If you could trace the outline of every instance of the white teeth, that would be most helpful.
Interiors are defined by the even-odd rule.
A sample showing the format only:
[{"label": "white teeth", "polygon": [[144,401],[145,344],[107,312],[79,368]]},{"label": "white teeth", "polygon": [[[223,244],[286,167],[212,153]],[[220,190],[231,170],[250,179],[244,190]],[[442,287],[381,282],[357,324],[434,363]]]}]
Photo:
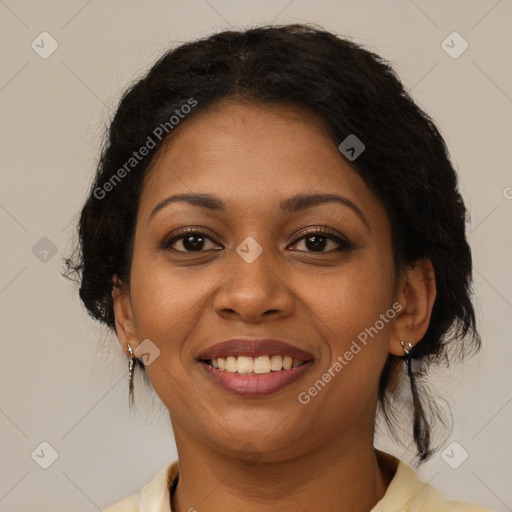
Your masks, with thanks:
[{"label": "white teeth", "polygon": [[265,374],[282,370],[289,370],[303,365],[304,361],[293,359],[288,356],[275,355],[271,356],[266,355],[253,358],[248,356],[230,356],[226,358],[218,358],[210,360],[212,366],[217,370],[248,375],[261,374]]},{"label": "white teeth", "polygon": [[225,366],[225,370],[229,372],[236,372],[237,370],[237,358],[236,358],[233,356],[229,356],[226,360]]},{"label": "white teeth", "polygon": [[269,356],[259,356],[254,359],[254,373],[258,374],[262,374],[269,373],[271,369]]},{"label": "white teeth", "polygon": [[238,373],[248,373],[252,372],[255,365],[253,358],[244,356],[240,356],[237,358],[237,362],[236,369]]},{"label": "white teeth", "polygon": [[275,355],[270,358],[270,369],[273,371],[280,371],[283,365],[283,358],[279,355]]}]

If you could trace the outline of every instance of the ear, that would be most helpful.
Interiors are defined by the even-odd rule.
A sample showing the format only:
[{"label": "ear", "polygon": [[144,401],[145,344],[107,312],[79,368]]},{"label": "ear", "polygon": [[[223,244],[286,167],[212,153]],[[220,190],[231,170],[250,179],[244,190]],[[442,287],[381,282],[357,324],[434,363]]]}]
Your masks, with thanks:
[{"label": "ear", "polygon": [[133,315],[129,289],[125,284],[120,281],[117,275],[113,275],[113,281],[112,296],[115,319],[116,334],[122,349],[129,358],[129,354],[127,346],[129,343],[134,352],[138,343]]},{"label": "ear", "polygon": [[404,351],[400,341],[404,341],[405,346],[409,342],[414,346],[422,339],[428,328],[436,295],[435,272],[431,261],[426,257],[408,266],[402,273],[398,280],[396,295],[396,300],[401,304],[402,308],[394,322],[389,344],[389,353],[399,356],[405,356]]}]

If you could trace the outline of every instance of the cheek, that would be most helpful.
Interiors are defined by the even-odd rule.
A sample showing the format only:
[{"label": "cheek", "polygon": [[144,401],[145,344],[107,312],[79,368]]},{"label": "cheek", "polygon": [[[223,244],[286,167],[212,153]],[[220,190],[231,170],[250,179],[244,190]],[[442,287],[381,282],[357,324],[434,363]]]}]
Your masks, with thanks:
[{"label": "cheek", "polygon": [[211,292],[221,279],[223,274],[206,267],[202,269],[195,267],[178,267],[167,262],[164,257],[157,258],[142,251],[133,259],[131,288],[132,292],[132,302],[138,339],[149,338],[161,348],[163,355],[169,355],[169,365],[176,367],[179,360],[175,355],[187,347],[186,338],[193,337],[200,324],[200,319],[211,300]]},{"label": "cheek", "polygon": [[137,274],[137,278],[132,284],[132,301],[138,334],[147,338],[154,339],[156,343],[163,344],[165,340],[179,338],[179,332],[188,330],[196,312],[201,306],[201,295],[205,293],[200,286],[195,286],[195,281],[191,282],[190,279],[181,279],[174,275],[164,272],[150,272],[149,268]]},{"label": "cheek", "polygon": [[[303,286],[308,290],[307,296],[311,311],[319,319],[318,326],[324,326],[323,331],[333,353],[339,354],[345,351],[347,346],[362,333],[374,325],[379,319],[381,314],[385,314],[391,308],[394,289],[394,272],[391,259],[382,253],[376,252],[372,255],[370,251],[360,257],[355,256],[351,264],[324,279],[304,282]],[[390,328],[390,321],[382,325],[378,322],[379,337],[386,338]]]},{"label": "cheek", "polygon": [[[317,403],[331,404],[335,403],[340,406],[329,412],[330,422],[320,427],[326,429],[325,436],[329,435],[332,425],[348,427],[353,420],[372,408],[371,404],[376,400],[379,378],[388,353],[389,338],[396,312],[392,309],[394,286],[392,263],[379,263],[387,260],[378,256],[353,265],[317,286],[310,286],[310,308],[318,320],[317,325],[323,335],[326,347],[325,357],[314,380],[308,381],[304,391],[312,396],[319,396]],[[317,384],[319,379],[326,383],[325,387]]]},{"label": "cheek", "polygon": [[205,297],[211,284],[202,279],[198,279],[192,270],[172,269],[162,261],[152,261],[139,255],[139,259],[135,257],[132,264],[132,278],[131,285],[133,310],[138,341],[149,339],[157,346],[160,351],[158,358],[145,368],[147,374],[156,393],[170,410],[186,408],[191,392],[183,362],[188,356],[183,352],[187,345],[186,341],[198,324],[198,316],[204,306]]}]

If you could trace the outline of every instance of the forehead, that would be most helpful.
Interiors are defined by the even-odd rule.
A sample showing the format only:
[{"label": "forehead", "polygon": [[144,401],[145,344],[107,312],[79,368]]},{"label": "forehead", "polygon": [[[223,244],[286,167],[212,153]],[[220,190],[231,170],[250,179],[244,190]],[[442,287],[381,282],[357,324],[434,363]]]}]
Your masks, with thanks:
[{"label": "forehead", "polygon": [[244,209],[251,212],[276,210],[281,201],[293,195],[303,193],[339,193],[363,204],[370,215],[382,216],[382,206],[360,177],[343,158],[321,121],[305,108],[273,104],[264,104],[246,101],[223,101],[187,120],[170,135],[155,158],[147,175],[141,197],[140,216],[148,216],[152,207],[169,195],[179,193],[209,193],[222,197],[229,208]]}]

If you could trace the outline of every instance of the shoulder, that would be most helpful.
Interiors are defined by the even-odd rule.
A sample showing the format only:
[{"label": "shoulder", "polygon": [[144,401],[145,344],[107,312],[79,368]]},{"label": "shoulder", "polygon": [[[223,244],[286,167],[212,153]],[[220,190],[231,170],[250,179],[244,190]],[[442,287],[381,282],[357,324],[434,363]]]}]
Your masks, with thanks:
[{"label": "shoulder", "polygon": [[179,465],[177,460],[166,465],[155,475],[153,479],[142,488],[139,493],[130,496],[116,503],[103,512],[172,512],[170,507],[169,492],[170,487],[174,487],[177,481],[179,472]]},{"label": "shoulder", "polygon": [[399,510],[402,512],[492,512],[492,511],[465,502],[459,501],[446,500],[433,486],[420,480],[414,471],[406,464],[388,454],[381,452],[381,456],[389,461],[393,460],[396,465],[396,472],[384,496],[375,506],[371,512],[388,512],[391,510]]},{"label": "shoulder", "polygon": [[138,499],[138,495],[133,495],[122,500],[113,505],[103,512],[139,512]]}]

